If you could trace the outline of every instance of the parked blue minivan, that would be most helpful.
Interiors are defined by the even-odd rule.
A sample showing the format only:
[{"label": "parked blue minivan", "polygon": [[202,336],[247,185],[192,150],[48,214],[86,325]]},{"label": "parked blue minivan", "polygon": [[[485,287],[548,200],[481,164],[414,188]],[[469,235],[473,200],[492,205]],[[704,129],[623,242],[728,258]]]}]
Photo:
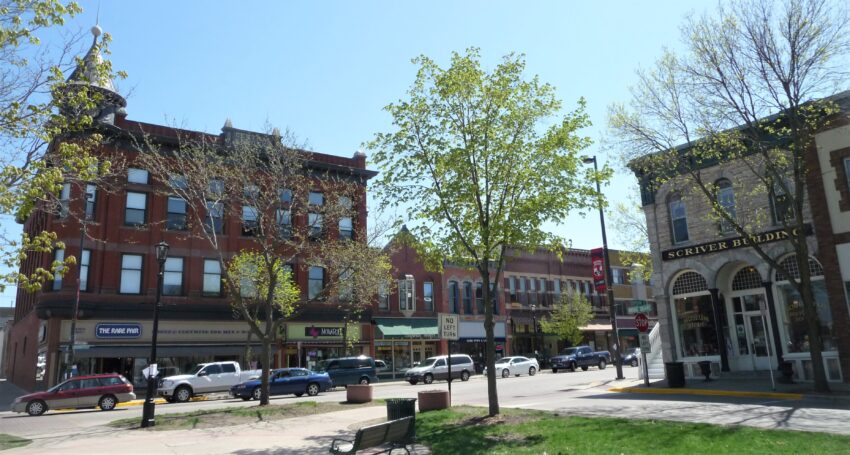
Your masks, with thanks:
[{"label": "parked blue minivan", "polygon": [[330,359],[319,362],[314,371],[327,373],[330,377],[334,386],[343,386],[351,384],[367,384],[378,381],[376,373],[376,367],[373,358],[366,356],[358,356],[356,357],[348,357],[336,359]]}]

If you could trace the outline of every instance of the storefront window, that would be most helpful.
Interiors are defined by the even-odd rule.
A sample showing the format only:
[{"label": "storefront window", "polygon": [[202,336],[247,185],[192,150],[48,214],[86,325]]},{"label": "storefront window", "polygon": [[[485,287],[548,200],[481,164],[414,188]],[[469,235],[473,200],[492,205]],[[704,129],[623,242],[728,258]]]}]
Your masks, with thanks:
[{"label": "storefront window", "polygon": [[[800,352],[809,352],[809,340],[802,300],[798,292],[788,283],[778,284],[778,293],[784,309],[784,322],[787,338],[787,352],[791,353]],[[812,282],[812,289],[816,304],[821,330],[824,351],[835,351],[836,347],[833,328],[833,322],[824,280],[817,280]]]},{"label": "storefront window", "polygon": [[716,325],[713,314],[710,294],[690,297],[674,298],[678,328],[678,336],[683,356],[688,357],[719,355],[716,333]]}]

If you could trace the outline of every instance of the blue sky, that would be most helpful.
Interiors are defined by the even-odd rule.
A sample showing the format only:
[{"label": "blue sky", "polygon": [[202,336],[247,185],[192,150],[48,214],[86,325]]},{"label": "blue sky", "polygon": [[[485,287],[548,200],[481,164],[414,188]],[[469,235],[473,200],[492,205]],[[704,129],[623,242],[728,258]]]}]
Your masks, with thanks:
[{"label": "blue sky", "polygon": [[[101,27],[114,38],[111,46],[113,66],[130,74],[118,87],[128,95],[128,115],[133,120],[167,124],[216,133],[229,117],[237,128],[263,130],[266,124],[290,129],[315,151],[349,157],[377,132],[390,131],[390,119],[382,107],[403,97],[416,72],[409,59],[424,53],[445,67],[452,52],[479,46],[485,67],[492,68],[505,53],[525,53],[528,78],[535,74],[556,87],[566,109],[572,109],[578,97],[586,97],[593,126],[583,132],[598,142],[588,152],[599,156],[601,162],[617,160],[600,150],[598,143],[605,131],[607,106],[612,102],[626,102],[636,67],[652,65],[664,46],[676,48],[679,41],[678,27],[687,13],[713,8],[715,1],[554,1],[550,2],[454,1],[401,2],[395,1],[254,2],[194,1],[80,1],[85,12],[68,23],[69,28],[87,30],[94,24],[99,2]],[[594,211],[585,218],[576,215],[551,228],[571,240],[576,249],[602,246],[598,217]],[[611,202],[624,199],[635,187],[635,178],[621,171],[610,187],[602,189]],[[14,287],[0,295],[0,306],[9,306],[14,298]],[[617,235],[609,232],[609,247],[618,248]],[[17,229],[4,218],[2,228]]]}]

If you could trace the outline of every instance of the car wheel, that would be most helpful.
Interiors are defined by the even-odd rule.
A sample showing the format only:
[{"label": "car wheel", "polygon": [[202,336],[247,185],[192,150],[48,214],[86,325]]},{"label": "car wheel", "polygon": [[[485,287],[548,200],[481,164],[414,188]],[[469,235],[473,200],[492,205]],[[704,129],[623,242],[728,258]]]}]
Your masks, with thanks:
[{"label": "car wheel", "polygon": [[558,369],[556,368],[552,368],[552,373],[554,374],[558,372]]},{"label": "car wheel", "polygon": [[464,370],[461,374],[461,380],[465,382],[466,381],[468,381],[470,376],[469,372]]},{"label": "car wheel", "polygon": [[300,397],[304,395],[304,393],[303,392],[299,392],[294,394],[296,397]]},{"label": "car wheel", "polygon": [[570,365],[570,370],[573,372],[575,372],[577,366],[575,362],[571,362]]},{"label": "car wheel", "polygon": [[429,373],[424,376],[423,381],[426,384],[431,384],[433,381],[433,375]]},{"label": "car wheel", "polygon": [[46,403],[40,400],[36,400],[29,402],[26,409],[28,414],[32,416],[39,416],[45,413],[47,409]]},{"label": "car wheel", "polygon": [[112,395],[104,395],[99,401],[98,405],[102,411],[108,411],[113,410],[116,406],[118,401],[116,397]]},{"label": "car wheel", "polygon": [[192,390],[187,386],[181,386],[176,390],[174,394],[174,398],[176,402],[182,402],[180,403],[186,402],[190,400],[192,396]]},{"label": "car wheel", "polygon": [[257,400],[261,400],[262,396],[262,391],[260,387],[256,387],[252,392],[252,399]]},{"label": "car wheel", "polygon": [[415,380],[409,380],[408,382],[412,385],[415,385],[419,382]]},{"label": "car wheel", "polygon": [[587,366],[583,366],[581,367],[582,371],[586,371],[590,368]]},{"label": "car wheel", "polygon": [[633,367],[637,367],[638,365],[638,360],[634,359],[630,362],[630,365]]},{"label": "car wheel", "polygon": [[359,384],[362,385],[368,385],[370,382],[369,378],[365,377],[363,377],[359,379]]},{"label": "car wheel", "polygon": [[319,385],[315,383],[310,383],[307,387],[307,394],[310,396],[314,396],[318,395],[319,391]]},{"label": "car wheel", "polygon": [[240,397],[243,401],[247,401],[251,400],[251,397]]},{"label": "car wheel", "polygon": [[605,369],[607,365],[605,360],[603,358],[601,361],[600,359],[598,366],[599,370],[603,370]]},{"label": "car wheel", "polygon": [[534,376],[536,374],[537,370],[534,366],[530,367],[528,372],[529,376]]},{"label": "car wheel", "polygon": [[503,371],[502,369],[502,378],[508,378],[510,375],[510,371],[508,369],[504,369]]},{"label": "car wheel", "polygon": [[168,403],[174,403],[175,401],[176,400],[172,397],[164,397],[165,401]]}]

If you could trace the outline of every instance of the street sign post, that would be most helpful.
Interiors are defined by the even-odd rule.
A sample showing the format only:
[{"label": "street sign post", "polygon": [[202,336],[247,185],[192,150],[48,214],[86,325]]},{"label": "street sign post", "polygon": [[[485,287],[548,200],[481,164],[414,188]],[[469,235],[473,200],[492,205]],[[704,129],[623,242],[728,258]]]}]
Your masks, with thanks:
[{"label": "street sign post", "polygon": [[459,339],[459,318],[457,314],[443,313],[439,313],[439,324],[438,328],[440,338],[447,340],[447,356],[446,360],[447,364],[449,400],[451,400],[451,385],[452,381],[451,368],[451,342]]},{"label": "street sign post", "polygon": [[639,333],[639,340],[642,359],[642,363],[644,367],[644,373],[645,385],[649,387],[648,367],[646,354],[651,352],[651,348],[648,331],[649,327],[649,320],[645,313],[637,313],[635,316],[635,326]]}]

